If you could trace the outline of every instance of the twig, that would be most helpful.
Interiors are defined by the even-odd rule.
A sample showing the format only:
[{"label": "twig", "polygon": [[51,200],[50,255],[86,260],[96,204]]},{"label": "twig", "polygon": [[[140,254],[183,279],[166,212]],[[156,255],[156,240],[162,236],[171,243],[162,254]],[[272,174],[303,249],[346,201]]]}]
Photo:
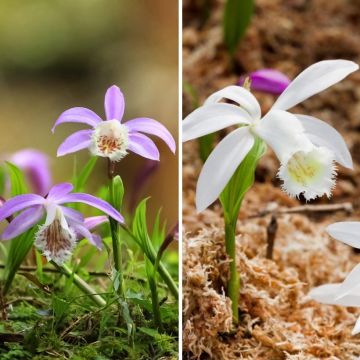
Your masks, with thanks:
[{"label": "twig", "polygon": [[267,227],[267,247],[266,258],[271,260],[273,257],[273,252],[274,244],[278,227],[277,219],[275,215],[273,214],[271,218],[271,220]]},{"label": "twig", "polygon": [[250,219],[256,218],[263,217],[270,214],[274,215],[291,214],[297,213],[320,212],[331,212],[344,211],[350,214],[353,212],[353,205],[349,201],[344,203],[338,204],[314,205],[304,205],[290,208],[286,208],[275,210],[271,210],[267,209],[262,211],[257,214],[247,217]]}]

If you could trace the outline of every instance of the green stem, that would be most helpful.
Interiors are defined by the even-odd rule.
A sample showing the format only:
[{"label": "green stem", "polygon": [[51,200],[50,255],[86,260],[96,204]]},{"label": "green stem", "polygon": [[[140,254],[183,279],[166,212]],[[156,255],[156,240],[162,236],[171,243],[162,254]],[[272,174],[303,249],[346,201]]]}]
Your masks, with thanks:
[{"label": "green stem", "polygon": [[106,306],[106,302],[100,295],[96,294],[95,290],[86,282],[80,277],[71,270],[68,266],[64,264],[61,266],[57,265],[55,262],[51,262],[54,266],[66,276],[73,279],[74,284],[84,293],[90,297],[93,301],[95,303],[99,306],[102,307]]},{"label": "green stem", "polygon": [[[152,307],[153,311],[154,321],[156,328],[160,331],[162,331],[162,325],[160,309],[159,302],[158,291],[156,281],[156,274],[155,269],[152,269],[148,272],[151,272],[148,276],[150,291],[151,289]],[[149,266],[153,267],[153,264]]]},{"label": "green stem", "polygon": [[[157,270],[160,275],[168,287],[170,291],[177,300],[179,295],[177,286],[175,282],[162,262],[160,261],[158,265]],[[151,243],[148,245],[150,246],[149,250],[145,252],[145,254],[151,263],[155,266],[156,262],[157,255],[156,252]],[[122,227],[133,240],[138,244],[140,244],[138,240],[129,228],[123,225]]]},{"label": "green stem", "polygon": [[123,295],[123,284],[122,263],[121,246],[119,234],[119,229],[117,221],[116,221],[111,218],[109,218],[110,225],[111,231],[112,243],[113,253],[114,267],[116,271],[116,277],[117,275],[119,281],[119,285],[117,291],[118,295]]},{"label": "green stem", "polygon": [[238,314],[238,302],[240,287],[240,279],[239,275],[237,271],[236,262],[236,243],[235,239],[236,225],[236,220],[232,222],[229,218],[225,217],[225,236],[226,250],[229,257],[231,261],[229,265],[230,269],[230,277],[227,290],[228,295],[232,302],[232,306],[233,320],[234,324],[237,324],[239,319]]}]

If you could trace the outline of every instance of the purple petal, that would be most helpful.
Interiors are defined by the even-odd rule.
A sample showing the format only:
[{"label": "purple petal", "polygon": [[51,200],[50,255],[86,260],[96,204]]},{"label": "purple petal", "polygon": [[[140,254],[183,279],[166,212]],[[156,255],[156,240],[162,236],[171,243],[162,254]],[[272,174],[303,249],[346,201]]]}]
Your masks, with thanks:
[{"label": "purple petal", "polygon": [[108,217],[104,216],[95,216],[91,217],[85,218],[84,222],[84,226],[89,230],[91,230],[96,227],[106,222],[108,222]]},{"label": "purple petal", "polygon": [[57,156],[63,156],[67,154],[75,152],[89,147],[91,143],[91,139],[93,131],[94,130],[81,130],[79,131],[74,133],[67,138],[59,147],[57,152]]},{"label": "purple petal", "polygon": [[166,128],[166,127],[157,121],[149,118],[137,118],[124,123],[128,128],[130,132],[142,132],[160,137],[168,146],[174,154],[176,150],[176,144],[174,139],[170,133]]},{"label": "purple petal", "polygon": [[77,235],[78,240],[80,240],[84,238],[88,239],[91,244],[95,246],[99,249],[101,250],[102,248],[102,241],[100,237],[96,235],[94,235],[85,227],[81,224],[77,223],[71,223],[71,226]]},{"label": "purple petal", "polygon": [[0,209],[0,221],[1,221],[7,218],[13,214],[26,208],[36,205],[41,205],[44,203],[45,199],[42,197],[38,195],[34,194],[25,194],[23,195],[19,195],[5,202],[5,203]]},{"label": "purple petal", "polygon": [[113,85],[107,91],[105,95],[105,108],[106,118],[107,120],[111,120],[115,119],[121,121],[124,113],[125,107],[125,102],[124,97],[121,91],[117,86]]},{"label": "purple petal", "polygon": [[10,161],[19,167],[24,172],[32,186],[34,193],[44,196],[48,193],[52,183],[52,178],[49,166],[49,159],[47,155],[37,150],[31,149],[24,149],[13,154]]},{"label": "purple petal", "polygon": [[129,136],[129,147],[128,145],[129,150],[139,155],[152,160],[156,160],[158,161],[160,156],[159,152],[155,144],[151,139],[144,135],[140,133],[130,133]]},{"label": "purple petal", "polygon": [[44,210],[42,206],[34,206],[24,211],[13,220],[5,229],[2,235],[2,240],[9,240],[14,238],[23,233],[29,229],[41,220],[44,214]]},{"label": "purple petal", "polygon": [[48,201],[49,200],[55,201],[60,199],[65,195],[66,195],[72,191],[73,189],[73,185],[70,183],[61,183],[56,185],[51,188],[47,197]]},{"label": "purple petal", "polygon": [[57,126],[62,123],[81,123],[89,125],[95,128],[97,124],[103,120],[95,113],[91,110],[86,108],[80,107],[75,107],[64,111],[56,121],[53,128],[52,127],[52,132],[54,132]]},{"label": "purple petal", "polygon": [[[273,94],[281,94],[286,88],[290,84],[291,80],[285,75],[279,71],[272,69],[263,69],[250,73],[249,75],[251,82],[251,89],[265,92]],[[238,85],[243,85],[246,76],[242,76],[239,81]]]},{"label": "purple petal", "polygon": [[84,218],[84,217],[80,212],[73,209],[62,206],[60,206],[61,210],[66,218],[70,221],[74,221],[79,223],[83,223],[85,219]]},{"label": "purple petal", "polygon": [[98,209],[102,211],[120,223],[124,223],[124,220],[121,214],[109,204],[105,201],[91,195],[83,193],[73,193],[64,196],[59,203],[63,204],[66,203],[83,203],[89,205]]}]

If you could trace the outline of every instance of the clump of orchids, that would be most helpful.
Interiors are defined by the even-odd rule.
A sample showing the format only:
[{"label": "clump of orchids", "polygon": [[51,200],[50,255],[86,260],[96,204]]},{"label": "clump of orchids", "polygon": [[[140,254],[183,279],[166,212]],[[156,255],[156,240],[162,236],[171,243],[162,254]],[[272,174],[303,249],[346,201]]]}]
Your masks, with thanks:
[{"label": "clump of orchids", "polygon": [[[324,195],[330,196],[335,183],[336,171],[335,161],[347,168],[352,168],[352,159],[344,139],[335,129],[323,121],[308,115],[292,114],[288,110],[306,99],[340,81],[359,68],[354,62],[343,60],[327,60],[313,64],[302,72],[290,83],[282,76],[267,70],[254,74],[257,89],[266,90],[275,83],[284,90],[267,113],[262,117],[260,105],[248,88],[239,86],[229,86],[209,96],[203,105],[188,115],[183,122],[183,141],[192,140],[234,125],[238,126],[218,143],[205,161],[197,183],[196,194],[196,209],[201,212],[219,198],[224,210],[226,250],[231,260],[230,267],[230,276],[227,292],[232,301],[234,323],[238,322],[238,301],[240,282],[236,268],[235,231],[239,212],[244,195],[253,183],[257,163],[266,150],[266,145],[270,146],[281,163],[277,174],[282,183],[282,188],[289,196],[296,197],[302,196],[308,201]],[[232,103],[223,102],[229,99]]]},{"label": "clump of orchids", "polygon": [[[107,305],[104,299],[68,268],[67,263],[79,241],[84,238],[101,251],[103,244],[102,238],[92,232],[97,226],[108,223],[112,241],[113,267],[113,280],[116,284],[116,292],[124,298],[122,283],[122,252],[120,238],[120,228],[141,248],[146,259],[149,276],[149,283],[155,283],[151,288],[154,311],[158,327],[160,326],[159,304],[157,298],[155,276],[158,272],[176,299],[178,292],[175,282],[161,261],[161,256],[165,248],[158,252],[160,245],[156,249],[147,232],[145,213],[146,209],[146,200],[142,201],[132,219],[132,228],[125,223],[125,219],[120,213],[124,191],[122,180],[115,172],[116,163],[122,159],[131,151],[147,159],[158,161],[160,156],[157,146],[146,134],[159,136],[175,154],[176,145],[172,136],[162,124],[153,119],[141,117],[122,123],[125,106],[124,96],[117,86],[110,86],[105,95],[105,120],[89,109],[80,106],[64,111],[56,121],[52,131],[59,125],[65,123],[79,123],[91,126],[91,129],[77,131],[70,136],[59,146],[57,155],[62,156],[87,148],[93,156],[82,172],[82,179],[75,184],[63,183],[51,186],[52,182],[48,164],[48,158],[40,152],[28,149],[19,152],[7,158],[10,178],[12,197],[6,201],[0,200],[0,222],[9,222],[1,236],[2,240],[12,240],[16,246],[30,245],[23,252],[22,258],[9,265],[12,269],[1,294],[4,296],[10,286],[16,271],[32,245],[50,262],[67,274],[72,276],[76,285],[101,306]],[[104,199],[78,191],[90,174],[94,167],[97,157],[107,158],[109,163],[109,184],[107,194]],[[81,205],[91,206],[104,214],[86,218],[79,209]],[[34,193],[25,193],[25,188],[19,180],[23,174],[32,186]]]}]

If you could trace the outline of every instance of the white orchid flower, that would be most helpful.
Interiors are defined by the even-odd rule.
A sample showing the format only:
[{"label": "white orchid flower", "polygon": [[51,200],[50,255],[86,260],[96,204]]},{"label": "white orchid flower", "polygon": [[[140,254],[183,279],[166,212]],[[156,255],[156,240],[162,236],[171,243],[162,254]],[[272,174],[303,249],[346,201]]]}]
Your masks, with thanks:
[{"label": "white orchid flower", "polygon": [[[260,105],[254,96],[246,89],[238,86],[229,86],[211,95],[203,105],[187,116],[183,122],[183,141],[187,141],[222,129],[232,125],[240,125],[240,127],[229,134],[217,145],[205,163],[198,180],[196,195],[196,205],[198,211],[202,211],[217,199],[239,165],[251,149],[254,143],[255,137],[259,137],[263,140],[272,148],[279,159],[281,164],[278,174],[283,183],[283,189],[291,196],[298,196],[302,194],[308,200],[324,195],[330,196],[335,182],[334,178],[336,174],[335,161],[348,168],[352,168],[352,160],[349,151],[343,138],[336,130],[326,123],[311,116],[292,114],[286,111],[306,99],[340,81],[350,74],[358,69],[358,65],[353,62],[345,60],[325,60],[312,65],[298,75],[278,98],[268,113],[262,119]],[[219,102],[223,99],[228,99],[240,106]]]},{"label": "white orchid flower", "polygon": [[[309,297],[323,304],[338,305],[356,307],[360,307],[360,264],[358,264],[347,276],[345,280],[341,283],[327,284],[312,289],[309,293]],[[327,231],[334,238],[356,248],[360,248],[360,222],[339,222],[328,226]],[[360,317],[356,323],[352,333],[354,335],[360,333]]]}]

